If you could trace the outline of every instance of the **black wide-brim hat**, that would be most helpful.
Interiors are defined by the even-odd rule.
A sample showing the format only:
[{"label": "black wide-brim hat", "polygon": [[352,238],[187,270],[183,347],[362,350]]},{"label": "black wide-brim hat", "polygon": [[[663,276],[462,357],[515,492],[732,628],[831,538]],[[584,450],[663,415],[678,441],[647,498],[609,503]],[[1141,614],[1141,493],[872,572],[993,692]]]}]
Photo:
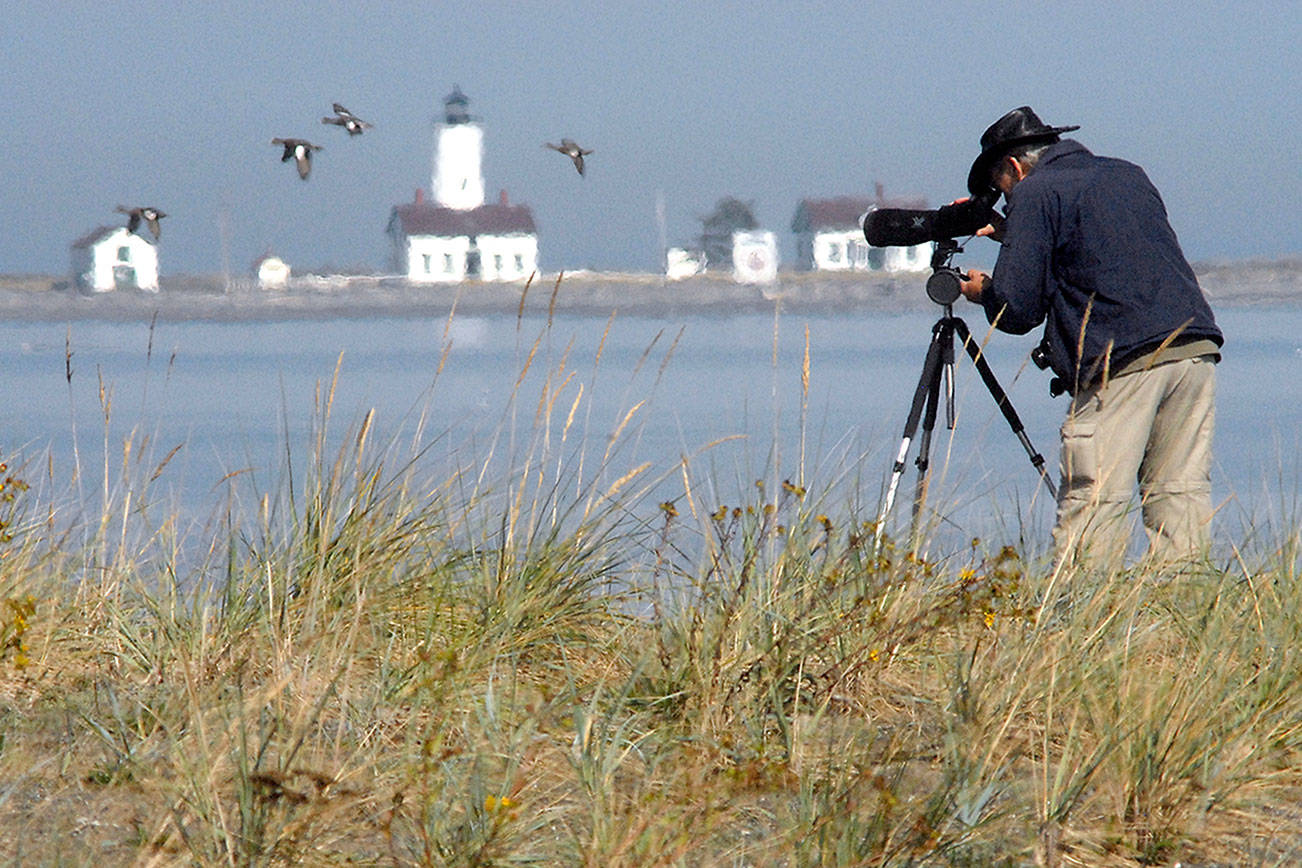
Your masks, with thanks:
[{"label": "black wide-brim hat", "polygon": [[1080,129],[1078,125],[1058,127],[1051,127],[1043,123],[1029,106],[1022,106],[1009,112],[984,131],[980,140],[982,151],[974,162],[969,173],[968,189],[976,197],[991,189],[990,173],[995,163],[1012,148],[1023,144],[1057,141],[1060,134]]}]

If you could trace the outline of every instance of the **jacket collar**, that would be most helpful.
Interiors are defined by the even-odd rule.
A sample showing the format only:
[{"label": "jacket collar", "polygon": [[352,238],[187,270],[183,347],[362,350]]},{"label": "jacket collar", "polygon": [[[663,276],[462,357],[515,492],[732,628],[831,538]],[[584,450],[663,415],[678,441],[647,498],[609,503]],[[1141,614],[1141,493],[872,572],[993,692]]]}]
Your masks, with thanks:
[{"label": "jacket collar", "polygon": [[1051,145],[1041,156],[1035,170],[1013,189],[1011,194],[1005,197],[1006,203],[1005,214],[1014,206],[1018,192],[1027,181],[1032,179],[1043,169],[1049,165],[1056,162],[1082,156],[1094,156],[1084,145],[1073,139],[1064,139]]},{"label": "jacket collar", "polygon": [[1039,166],[1064,158],[1078,155],[1093,156],[1087,148],[1079,142],[1073,139],[1063,139],[1051,145],[1041,157]]}]

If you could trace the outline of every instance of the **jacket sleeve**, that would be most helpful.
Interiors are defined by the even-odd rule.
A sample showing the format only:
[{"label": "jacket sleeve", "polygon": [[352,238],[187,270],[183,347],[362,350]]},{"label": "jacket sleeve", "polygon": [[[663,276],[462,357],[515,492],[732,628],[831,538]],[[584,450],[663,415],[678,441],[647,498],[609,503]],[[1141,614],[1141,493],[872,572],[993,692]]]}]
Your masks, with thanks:
[{"label": "jacket sleeve", "polygon": [[1025,195],[1015,196],[1009,208],[1002,247],[997,259],[990,286],[983,294],[982,301],[988,320],[1000,330],[1014,334],[1025,334],[1045,321],[1054,282],[1051,265],[1054,246],[1054,233],[1047,201],[1039,190],[1014,191]]}]

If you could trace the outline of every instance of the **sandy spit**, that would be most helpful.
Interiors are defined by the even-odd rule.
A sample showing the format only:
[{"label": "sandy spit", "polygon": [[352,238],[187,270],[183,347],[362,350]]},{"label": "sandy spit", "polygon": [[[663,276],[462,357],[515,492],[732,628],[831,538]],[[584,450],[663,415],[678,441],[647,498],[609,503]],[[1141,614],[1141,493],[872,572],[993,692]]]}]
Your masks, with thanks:
[{"label": "sandy spit", "polygon": [[[928,272],[885,275],[836,275],[783,272],[776,283],[762,286],[738,284],[726,276],[705,275],[673,282],[645,274],[546,274],[527,284],[469,282],[448,286],[418,286],[396,278],[340,275],[296,277],[286,290],[263,290],[247,279],[227,282],[219,276],[165,276],[160,292],[118,291],[89,295],[70,287],[66,279],[40,275],[0,275],[0,321],[63,321],[92,319],[112,321],[189,320],[232,321],[374,317],[445,317],[457,312],[476,315],[624,315],[665,317],[782,311],[811,313],[892,312],[938,309],[924,294]],[[1199,263],[1194,269],[1213,306],[1292,304],[1302,299],[1302,260]]]}]

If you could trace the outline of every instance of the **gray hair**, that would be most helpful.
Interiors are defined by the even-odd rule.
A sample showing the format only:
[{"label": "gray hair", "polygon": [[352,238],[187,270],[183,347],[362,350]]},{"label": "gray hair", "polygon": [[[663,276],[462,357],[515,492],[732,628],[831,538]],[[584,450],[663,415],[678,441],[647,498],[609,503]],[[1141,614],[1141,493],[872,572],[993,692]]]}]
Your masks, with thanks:
[{"label": "gray hair", "polygon": [[1009,150],[1005,156],[1016,158],[1022,166],[1025,173],[1030,174],[1036,167],[1042,155],[1057,140],[1048,142],[1037,142],[1021,145]]}]

